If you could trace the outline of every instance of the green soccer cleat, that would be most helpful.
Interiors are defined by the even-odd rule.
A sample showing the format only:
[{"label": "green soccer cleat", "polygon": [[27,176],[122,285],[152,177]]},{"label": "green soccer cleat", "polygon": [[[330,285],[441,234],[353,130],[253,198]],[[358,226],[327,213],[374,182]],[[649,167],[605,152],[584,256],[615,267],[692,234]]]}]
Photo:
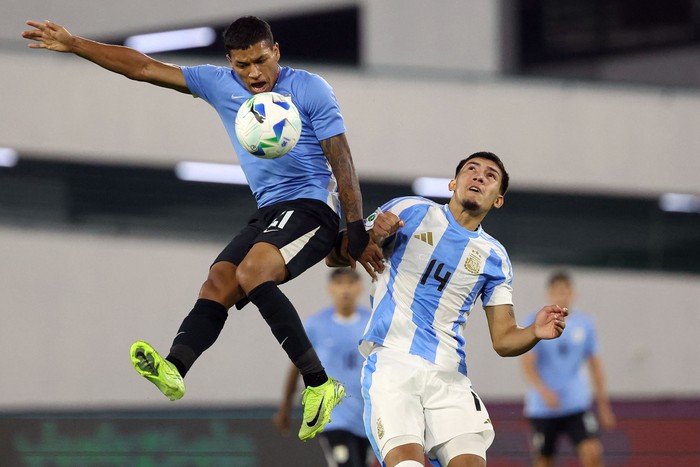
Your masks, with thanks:
[{"label": "green soccer cleat", "polygon": [[155,349],[147,343],[142,341],[137,341],[132,344],[130,351],[131,360],[136,371],[141,375],[156,385],[161,392],[172,401],[178,400],[184,396],[186,389],[183,379],[175,366],[170,362],[161,357]]},{"label": "green soccer cleat", "polygon": [[308,387],[303,391],[302,404],[304,407],[302,424],[298,435],[300,440],[305,441],[308,439],[314,438],[317,433],[323,431],[325,425],[331,421],[330,416],[333,408],[342,402],[342,398],[346,396],[345,389],[341,383],[329,377],[328,381],[320,386],[314,387]]}]

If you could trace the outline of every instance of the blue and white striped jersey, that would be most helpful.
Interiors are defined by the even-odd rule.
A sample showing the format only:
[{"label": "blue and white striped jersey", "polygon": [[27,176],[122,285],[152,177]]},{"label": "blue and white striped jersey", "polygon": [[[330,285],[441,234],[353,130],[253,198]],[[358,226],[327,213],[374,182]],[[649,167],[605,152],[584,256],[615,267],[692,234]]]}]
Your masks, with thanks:
[{"label": "blue and white striped jersey", "polygon": [[480,225],[476,231],[469,231],[458,223],[448,208],[421,197],[401,197],[388,202],[381,208],[383,212],[391,211],[404,221],[405,225],[386,243],[385,260],[388,264],[376,283],[372,304],[373,312],[360,344],[361,353],[367,357],[375,344],[418,355],[440,366],[455,369],[467,375],[464,330],[469,313],[480,295],[484,307],[512,303],[512,268],[506,251],[498,241],[484,232]]}]

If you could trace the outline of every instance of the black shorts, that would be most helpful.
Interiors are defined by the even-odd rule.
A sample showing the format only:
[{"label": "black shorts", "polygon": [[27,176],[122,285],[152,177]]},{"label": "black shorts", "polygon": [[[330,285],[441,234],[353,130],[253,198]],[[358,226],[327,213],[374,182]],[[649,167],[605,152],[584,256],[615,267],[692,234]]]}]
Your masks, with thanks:
[{"label": "black shorts", "polygon": [[247,225],[240,231],[215,259],[214,263],[226,261],[238,266],[255,243],[262,242],[270,243],[278,248],[282,254],[289,273],[288,279],[294,278],[326,257],[333,247],[339,230],[339,217],[326,203],[313,199],[298,199],[278,203],[258,209],[249,220]]},{"label": "black shorts", "polygon": [[594,414],[590,411],[585,411],[562,417],[548,418],[530,418],[529,420],[533,428],[532,446],[535,452],[543,456],[549,457],[556,453],[558,437],[562,434],[566,434],[574,446],[578,446],[578,444],[587,439],[599,437],[599,428],[597,420]]},{"label": "black shorts", "polygon": [[369,441],[365,436],[361,437],[344,430],[330,430],[319,434],[319,441],[323,450],[328,466],[347,467],[367,467],[373,465],[375,457],[374,452],[371,448]]}]

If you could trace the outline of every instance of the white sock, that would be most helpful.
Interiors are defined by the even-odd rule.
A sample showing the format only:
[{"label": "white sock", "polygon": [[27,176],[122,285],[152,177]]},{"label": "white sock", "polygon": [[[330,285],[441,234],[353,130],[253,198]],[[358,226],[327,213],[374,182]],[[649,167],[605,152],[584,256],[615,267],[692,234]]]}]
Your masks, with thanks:
[{"label": "white sock", "polygon": [[405,460],[400,462],[394,467],[424,467],[424,464],[420,462],[413,460]]}]

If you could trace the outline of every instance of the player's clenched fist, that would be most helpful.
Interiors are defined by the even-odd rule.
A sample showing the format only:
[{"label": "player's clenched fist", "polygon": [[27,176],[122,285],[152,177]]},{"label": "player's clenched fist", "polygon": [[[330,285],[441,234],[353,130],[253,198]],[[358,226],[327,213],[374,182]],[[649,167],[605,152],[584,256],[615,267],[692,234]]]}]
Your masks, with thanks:
[{"label": "player's clenched fist", "polygon": [[404,226],[404,221],[402,220],[392,212],[382,212],[377,215],[374,221],[371,232],[373,239],[376,244],[381,245],[387,237],[391,236]]}]

